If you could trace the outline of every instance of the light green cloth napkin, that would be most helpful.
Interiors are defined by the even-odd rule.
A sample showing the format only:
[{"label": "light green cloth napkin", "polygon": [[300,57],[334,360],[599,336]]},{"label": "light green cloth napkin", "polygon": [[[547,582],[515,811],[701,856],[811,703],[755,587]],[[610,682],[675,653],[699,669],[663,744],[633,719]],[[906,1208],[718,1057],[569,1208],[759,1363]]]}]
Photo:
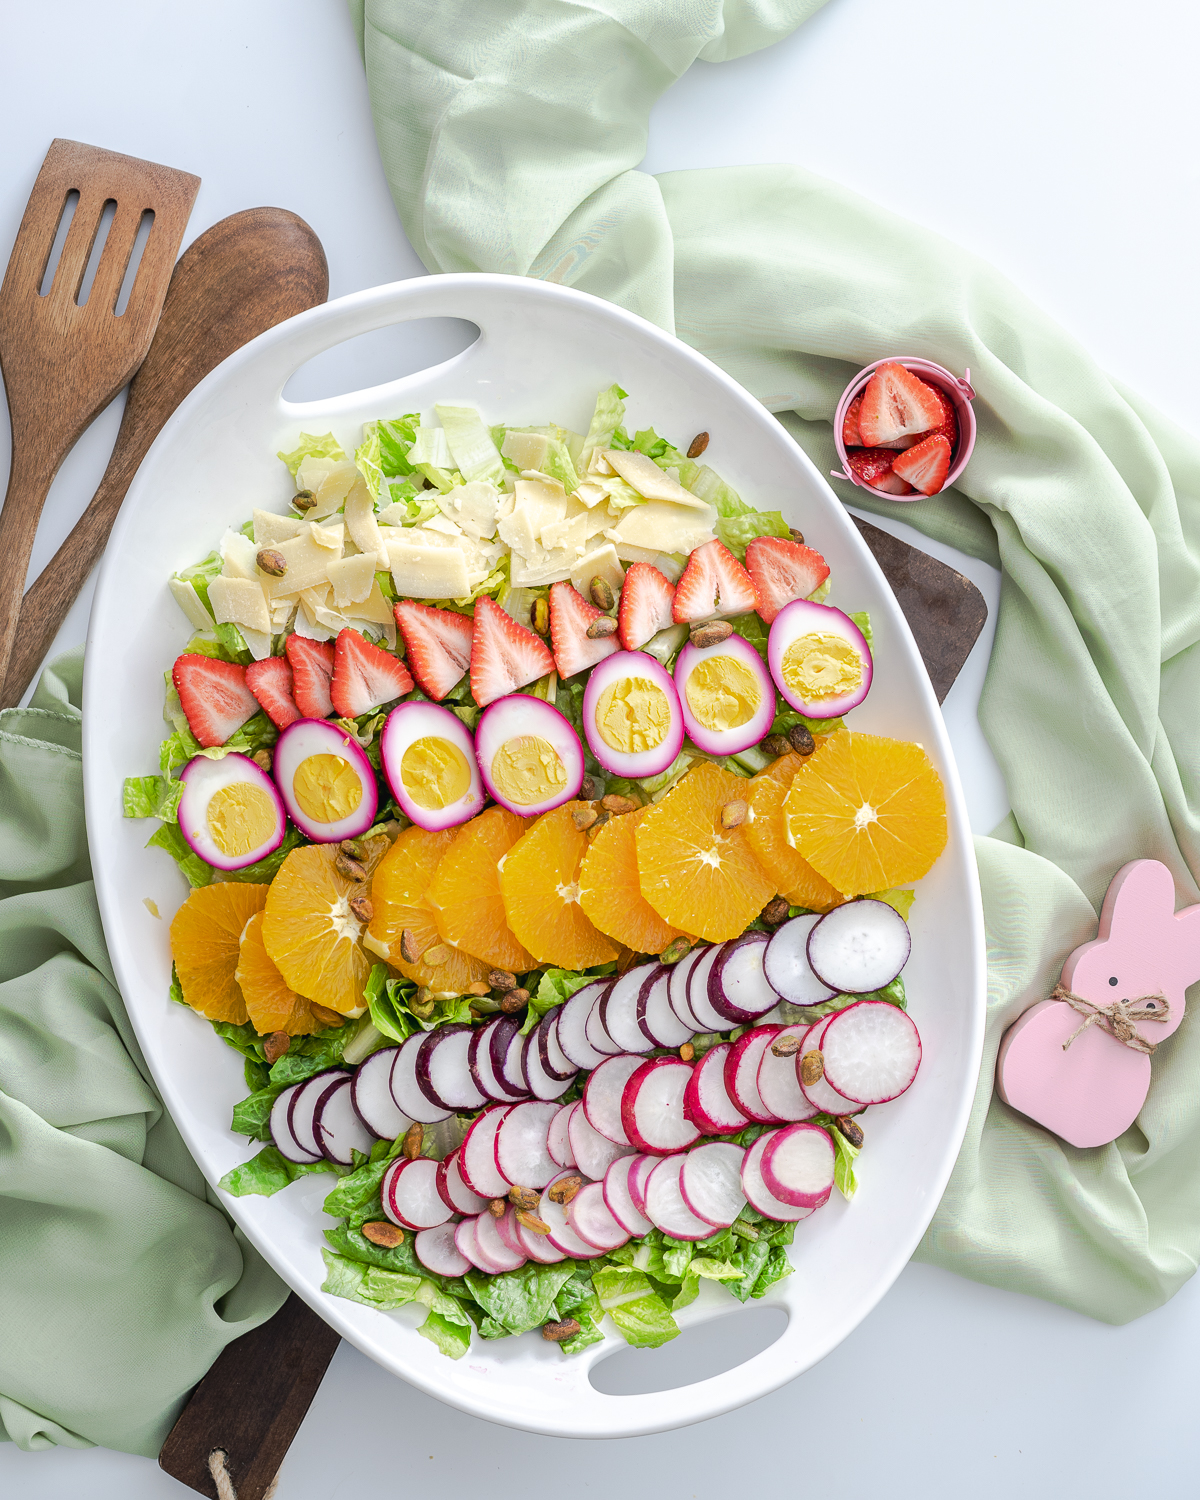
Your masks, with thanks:
[{"label": "light green cloth napkin", "polygon": [[[777,414],[825,472],[835,459],[829,422],[844,384],[865,362],[906,353],[972,372],[980,430],[976,450],[957,492],[902,507],[904,521],[1003,568],[1001,615],[979,716],[1009,785],[1013,815],[978,847],[989,943],[989,1024],[981,1078],[961,1158],[919,1255],[968,1276],[1052,1299],[1116,1323],[1160,1305],[1194,1272],[1200,1247],[1200,1034],[1192,1019],[1155,1056],[1153,1090],[1136,1126],[1111,1147],[1078,1152],[1010,1111],[991,1095],[996,1049],[1005,1026],[1052,987],[1066,953],[1094,934],[1097,908],[1114,870],[1132,857],[1157,856],[1174,871],[1180,904],[1200,900],[1200,734],[1200,446],[1109,380],[1081,348],[985,264],[938,238],[795,166],[640,174],[651,104],[697,58],[715,63],[768,45],[808,18],[822,0],[353,0],[382,158],[408,236],[430,270],[533,274],[607,297],[675,332],[726,369]],[[857,506],[898,513],[856,489]]]},{"label": "light green cloth napkin", "polygon": [[155,1457],[186,1395],[229,1341],[266,1320],[283,1302],[288,1290],[218,1207],[157,1096],[112,976],[90,876],[83,817],[80,704],[81,647],[46,670],[29,708],[0,713],[0,1435],[27,1449],[98,1444]]}]

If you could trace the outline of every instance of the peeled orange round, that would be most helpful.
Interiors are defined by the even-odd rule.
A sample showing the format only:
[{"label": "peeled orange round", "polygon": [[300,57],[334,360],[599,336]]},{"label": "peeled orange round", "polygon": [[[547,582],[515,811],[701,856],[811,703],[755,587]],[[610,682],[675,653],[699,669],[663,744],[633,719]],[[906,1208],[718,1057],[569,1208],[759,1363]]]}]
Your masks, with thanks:
[{"label": "peeled orange round", "polygon": [[659,954],[675,939],[685,934],[663,920],[641,893],[638,874],[636,830],[648,810],[643,808],[631,813],[611,818],[593,838],[582,862],[579,878],[579,905],[597,929],[634,952]]},{"label": "peeled orange round", "polygon": [[248,1014],[236,976],[242,932],[253,915],[262,909],[271,888],[267,885],[235,882],[222,882],[193,889],[173,918],[170,930],[171,949],[184,999],[193,1008],[210,1019],[240,1024],[247,1022]]},{"label": "peeled orange round", "polygon": [[541,816],[506,855],[501,872],[501,889],[509,925],[516,937],[536,960],[566,969],[581,969],[616,960],[619,949],[594,926],[580,904],[580,867],[589,846],[586,837],[575,825],[571,812],[585,804],[569,802]]},{"label": "peeled orange round", "polygon": [[493,806],[459,827],[437,868],[426,895],[441,938],[494,967],[517,974],[533,968],[534,960],[509,929],[501,892],[499,864],[519,838],[529,829],[532,820],[522,818],[501,807]]},{"label": "peeled orange round", "polygon": [[261,911],[254,914],[247,923],[241,938],[236,974],[250,1022],[261,1036],[282,1030],[289,1036],[307,1035],[320,1028],[312,1014],[308,1001],[291,990],[265,948],[262,937],[264,915]]},{"label": "peeled orange round", "polygon": [[766,873],[789,904],[822,913],[843,902],[844,897],[816,872],[788,841],[783,809],[784,800],[793,778],[804,763],[804,756],[786,753],[749,781],[749,810],[745,828],[747,841]]}]

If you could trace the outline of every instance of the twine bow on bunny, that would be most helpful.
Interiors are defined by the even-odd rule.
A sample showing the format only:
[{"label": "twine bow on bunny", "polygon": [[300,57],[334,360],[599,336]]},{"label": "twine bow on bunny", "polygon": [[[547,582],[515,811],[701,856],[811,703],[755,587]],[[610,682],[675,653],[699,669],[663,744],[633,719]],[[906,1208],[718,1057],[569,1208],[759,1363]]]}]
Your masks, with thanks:
[{"label": "twine bow on bunny", "polygon": [[1166,1022],[1170,1019],[1170,1003],[1161,993],[1143,996],[1135,1000],[1116,999],[1105,1005],[1096,1005],[1059,983],[1050,996],[1051,1001],[1063,1001],[1086,1018],[1061,1045],[1064,1052],[1090,1026],[1097,1023],[1124,1045],[1152,1057],[1158,1043],[1145,1040],[1137,1031],[1134,1023],[1143,1020]]}]

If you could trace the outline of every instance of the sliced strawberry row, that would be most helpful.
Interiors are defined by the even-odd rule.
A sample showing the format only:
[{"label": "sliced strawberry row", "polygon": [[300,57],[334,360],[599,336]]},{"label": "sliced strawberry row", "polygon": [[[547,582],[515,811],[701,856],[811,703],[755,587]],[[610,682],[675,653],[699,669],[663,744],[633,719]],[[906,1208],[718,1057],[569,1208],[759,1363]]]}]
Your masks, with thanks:
[{"label": "sliced strawberry row", "polygon": [[588,601],[567,580],[553,583],[549,592],[549,626],[555,664],[560,677],[570,677],[593,666],[620,649],[612,622],[608,626],[609,634],[590,639],[587,633],[599,619],[608,619],[605,613]]},{"label": "sliced strawberry row", "polygon": [[850,469],[863,484],[890,494],[936,494],[944,485],[958,440],[958,424],[953,404],[943,390],[923,380],[896,361],[879,364],[862,392],[849,405],[843,420],[842,439]]},{"label": "sliced strawberry row", "polygon": [[440,702],[459,681],[470,665],[474,621],[467,616],[406,600],[394,605],[394,615],[405,643],[408,666],[420,690],[432,700]]},{"label": "sliced strawberry row", "polygon": [[476,703],[481,707],[556,670],[554,657],[549,649],[537,635],[514,620],[498,605],[485,595],[475,602],[470,664],[471,691]]},{"label": "sliced strawberry row", "polygon": [[330,695],[333,707],[341,718],[355,718],[412,691],[413,679],[402,660],[368,641],[356,630],[346,626],[340,632],[336,640],[334,670],[330,685]]}]

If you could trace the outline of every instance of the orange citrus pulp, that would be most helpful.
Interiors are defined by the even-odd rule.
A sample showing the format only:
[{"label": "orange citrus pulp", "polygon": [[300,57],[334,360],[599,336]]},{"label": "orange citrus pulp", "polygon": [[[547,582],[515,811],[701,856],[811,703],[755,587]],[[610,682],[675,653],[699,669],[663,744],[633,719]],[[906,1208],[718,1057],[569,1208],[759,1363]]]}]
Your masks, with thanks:
[{"label": "orange citrus pulp", "polygon": [[[489,966],[442,939],[438,929],[435,913],[427,897],[439,865],[459,830],[426,831],[414,825],[402,831],[374,874],[371,892],[373,913],[365,942],[368,949],[409,979],[442,995],[460,995],[485,977]],[[404,959],[401,952],[403,932],[408,931],[419,956],[415,962]]]},{"label": "orange citrus pulp", "polygon": [[584,857],[579,874],[579,905],[597,929],[634,952],[659,954],[675,939],[685,934],[661,918],[640,891],[637,857],[636,831],[648,809],[643,809],[611,818],[593,838]]},{"label": "orange citrus pulp", "polygon": [[265,948],[262,937],[264,912],[255,912],[247,923],[241,938],[236,974],[250,1022],[261,1036],[282,1030],[289,1036],[307,1035],[321,1028],[313,1016],[308,1001],[291,990]]},{"label": "orange citrus pulp", "polygon": [[530,826],[532,820],[524,819],[499,806],[491,807],[457,829],[436,870],[426,896],[442,939],[492,966],[518,974],[534,968],[534,960],[509,929],[500,884],[499,863]]},{"label": "orange citrus pulp", "polygon": [[745,827],[746,838],[763,869],[789,904],[822,913],[843,902],[845,898],[815,871],[788,841],[783,811],[784,800],[792,780],[806,759],[793,752],[780,757],[749,781],[749,812]]},{"label": "orange citrus pulp", "polygon": [[538,961],[567,969],[581,969],[617,959],[619,949],[595,928],[580,904],[580,867],[588,848],[587,838],[574,824],[572,811],[586,804],[570,802],[541,816],[508,853],[501,868],[501,889],[508,923],[515,936]]},{"label": "orange citrus pulp", "polygon": [[173,918],[170,930],[171,949],[184,999],[194,1009],[212,1020],[243,1024],[249,1017],[236,976],[241,936],[250,919],[263,908],[271,888],[263,884],[221,882],[192,890]]}]

